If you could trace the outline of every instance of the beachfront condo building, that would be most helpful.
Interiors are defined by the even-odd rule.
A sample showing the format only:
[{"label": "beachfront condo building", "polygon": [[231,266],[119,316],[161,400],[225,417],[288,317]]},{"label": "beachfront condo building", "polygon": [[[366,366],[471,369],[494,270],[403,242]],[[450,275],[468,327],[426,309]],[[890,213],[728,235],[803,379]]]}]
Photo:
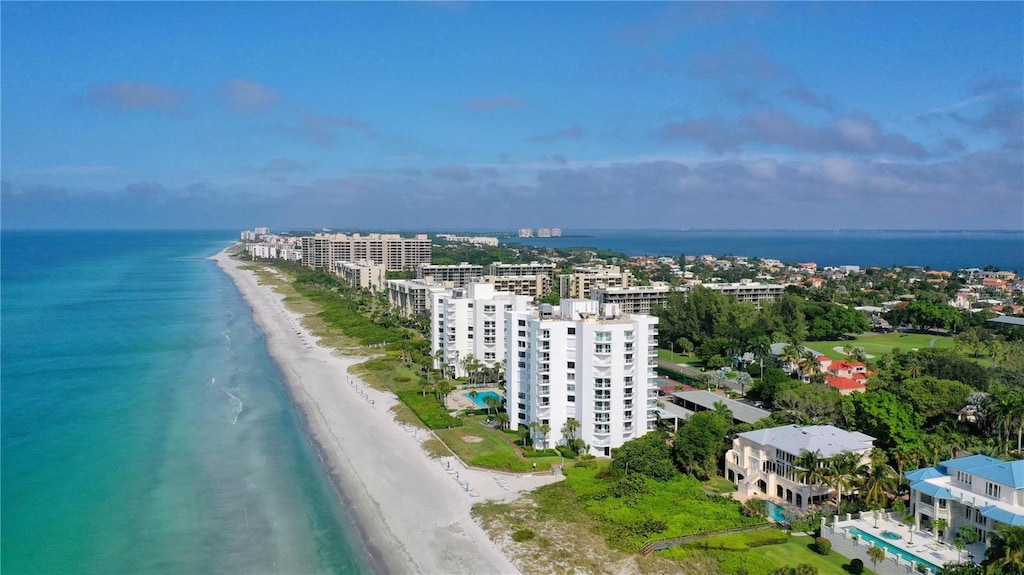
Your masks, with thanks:
[{"label": "beachfront condo building", "polygon": [[598,286],[591,288],[591,298],[602,304],[617,304],[622,312],[628,314],[651,314],[656,307],[664,306],[667,300],[668,295],[673,288],[664,282],[645,286]]},{"label": "beachfront condo building", "polygon": [[332,262],[332,272],[339,276],[348,284],[352,286],[377,292],[384,289],[386,280],[386,267],[367,260],[361,260],[356,262],[340,261]]},{"label": "beachfront condo building", "polygon": [[483,275],[483,267],[465,262],[455,265],[438,265],[427,263],[422,263],[417,266],[417,278],[445,285],[450,288],[461,288],[475,281],[480,281]]},{"label": "beachfront condo building", "polygon": [[781,296],[784,291],[784,286],[777,284],[763,284],[746,280],[735,283],[705,283],[701,286],[728,295],[736,297],[739,301],[752,303],[759,308],[762,301],[770,302]]},{"label": "beachfront condo building", "polygon": [[1024,526],[1024,460],[1004,461],[983,455],[973,455],[940,462],[939,465],[907,472],[905,476],[910,483],[910,507],[918,529],[928,528],[936,519],[943,519],[948,523],[942,538],[949,542],[962,527],[974,528],[987,548],[993,534],[1000,525]]},{"label": "beachfront condo building", "polygon": [[543,305],[537,310],[508,312],[506,320],[506,406],[512,430],[527,427],[535,447],[542,448],[565,444],[568,440],[566,423],[571,419],[577,423],[575,438],[583,440],[593,455],[610,456],[611,450],[630,440],[644,435],[655,424],[657,389],[655,372],[656,356],[657,317],[643,315],[623,315],[615,305],[601,306],[595,301],[564,299],[558,307]]},{"label": "beachfront condo building", "polygon": [[302,237],[303,266],[330,270],[334,261],[351,261],[368,260],[384,266],[389,271],[415,270],[419,264],[431,262],[432,243],[426,234],[418,234],[409,238],[396,234],[345,234],[318,233],[312,236]]},{"label": "beachfront condo building", "polygon": [[495,286],[496,291],[504,291],[526,296],[536,300],[541,298],[548,294],[552,286],[552,282],[550,277],[545,275],[501,276],[487,275],[483,277],[483,281]]},{"label": "beachfront condo building", "polygon": [[805,452],[817,453],[824,466],[826,460],[847,451],[860,455],[859,465],[868,463],[875,438],[859,432],[850,432],[831,425],[802,426],[787,425],[741,433],[734,438],[732,448],[726,453],[725,462],[726,478],[737,485],[739,493],[745,496],[772,499],[802,508],[826,499],[832,495],[832,487],[823,485],[812,486],[800,479],[794,462]]},{"label": "beachfront condo building", "polygon": [[591,289],[596,286],[620,286],[627,287],[633,284],[633,276],[628,270],[624,272],[617,266],[596,265],[598,266],[575,266],[572,273],[559,276],[560,297],[564,299],[592,299]]},{"label": "beachfront condo building", "polygon": [[501,363],[505,356],[505,331],[506,311],[527,311],[531,297],[496,291],[493,285],[486,283],[471,283],[464,288],[431,293],[431,352],[434,359],[434,366],[458,377],[464,377],[477,361],[486,367],[493,367]]},{"label": "beachfront condo building", "polygon": [[552,288],[556,264],[533,262],[526,264],[514,264],[495,262],[490,265],[489,274],[483,277],[485,282],[493,284],[498,291],[507,291],[537,299],[541,298],[549,293]]},{"label": "beachfront condo building", "polygon": [[433,294],[448,292],[443,286],[423,280],[393,280],[386,280],[387,296],[392,307],[397,308],[402,314],[408,316],[430,314]]}]

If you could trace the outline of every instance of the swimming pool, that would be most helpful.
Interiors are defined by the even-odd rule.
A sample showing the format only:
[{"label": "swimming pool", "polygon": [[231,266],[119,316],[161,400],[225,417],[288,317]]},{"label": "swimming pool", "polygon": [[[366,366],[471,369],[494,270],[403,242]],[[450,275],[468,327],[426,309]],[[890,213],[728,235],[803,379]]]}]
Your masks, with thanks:
[{"label": "swimming pool", "polygon": [[784,513],[784,508],[770,501],[765,501],[767,515],[771,519],[779,523],[784,523],[788,521]]},{"label": "swimming pool", "polygon": [[485,398],[490,397],[495,397],[500,403],[502,400],[502,396],[496,392],[490,391],[486,391],[482,392],[478,392],[475,397],[469,393],[462,394],[473,401],[479,408],[487,408],[488,406]]},{"label": "swimming pool", "polygon": [[941,573],[941,567],[935,565],[907,551],[893,545],[869,533],[863,531],[857,528],[852,527],[845,530],[852,536],[857,536],[866,541],[871,542],[877,546],[881,547],[885,550],[887,554],[897,555],[905,560],[917,563],[922,564],[934,573]]}]

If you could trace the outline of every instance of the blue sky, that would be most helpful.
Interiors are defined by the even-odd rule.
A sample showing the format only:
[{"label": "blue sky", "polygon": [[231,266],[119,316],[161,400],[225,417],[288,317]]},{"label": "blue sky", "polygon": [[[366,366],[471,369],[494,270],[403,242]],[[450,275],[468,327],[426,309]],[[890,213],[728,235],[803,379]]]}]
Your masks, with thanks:
[{"label": "blue sky", "polygon": [[446,229],[542,227],[579,228],[1024,229],[1024,3],[1,3],[0,8],[2,104],[0,111],[0,223],[7,228],[224,228]]}]

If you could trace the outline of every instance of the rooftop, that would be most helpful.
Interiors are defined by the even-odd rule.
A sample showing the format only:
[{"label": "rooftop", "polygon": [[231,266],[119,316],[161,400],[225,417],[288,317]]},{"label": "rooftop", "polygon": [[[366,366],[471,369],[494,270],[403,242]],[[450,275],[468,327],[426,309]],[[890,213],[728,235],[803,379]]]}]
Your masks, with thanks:
[{"label": "rooftop", "polygon": [[739,434],[739,436],[761,445],[767,445],[788,453],[798,455],[805,451],[818,453],[820,457],[829,458],[844,452],[863,450],[872,448],[875,438],[859,432],[850,432],[831,425],[804,426],[789,425],[779,427],[757,430]]}]

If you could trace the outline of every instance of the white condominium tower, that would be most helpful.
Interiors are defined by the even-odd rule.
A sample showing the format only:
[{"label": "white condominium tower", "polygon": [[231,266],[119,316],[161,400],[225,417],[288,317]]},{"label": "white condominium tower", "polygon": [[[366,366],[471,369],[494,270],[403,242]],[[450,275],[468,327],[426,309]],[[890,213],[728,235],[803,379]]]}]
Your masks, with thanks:
[{"label": "white condominium tower", "polygon": [[544,306],[539,310],[509,313],[506,322],[506,402],[511,428],[529,427],[535,447],[552,447],[567,442],[563,433],[570,418],[579,424],[574,436],[587,444],[591,454],[609,456],[611,449],[645,434],[655,423],[657,385],[655,377],[657,317],[643,315],[621,315],[615,305],[601,306],[594,300],[562,300],[560,309]]},{"label": "white condominium tower", "polygon": [[436,367],[452,371],[459,377],[466,375],[467,361],[474,358],[490,368],[504,360],[505,346],[505,314],[509,311],[526,311],[531,297],[496,291],[491,283],[471,283],[465,288],[432,293],[431,330],[431,350]]}]

